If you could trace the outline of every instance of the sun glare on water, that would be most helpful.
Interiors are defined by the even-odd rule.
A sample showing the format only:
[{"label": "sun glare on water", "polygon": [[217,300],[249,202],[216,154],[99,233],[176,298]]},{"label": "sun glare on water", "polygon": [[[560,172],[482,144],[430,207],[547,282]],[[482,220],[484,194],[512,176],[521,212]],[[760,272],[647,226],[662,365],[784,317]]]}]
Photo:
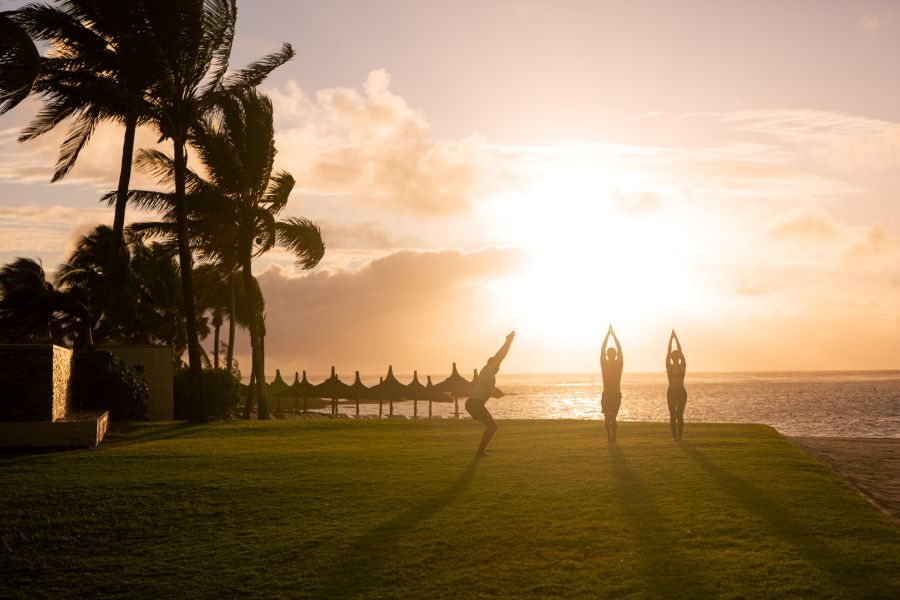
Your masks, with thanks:
[{"label": "sun glare on water", "polygon": [[495,283],[492,287],[499,309],[513,322],[548,340],[559,342],[594,340],[605,331],[608,324],[639,329],[644,321],[664,311],[697,310],[698,300],[687,275],[690,266],[683,242],[689,231],[665,212],[663,191],[647,189],[626,175],[589,169],[582,164],[545,169],[518,193],[502,199],[502,208],[493,218],[504,224],[502,231],[512,245],[523,248],[527,256],[527,266],[515,276]]}]

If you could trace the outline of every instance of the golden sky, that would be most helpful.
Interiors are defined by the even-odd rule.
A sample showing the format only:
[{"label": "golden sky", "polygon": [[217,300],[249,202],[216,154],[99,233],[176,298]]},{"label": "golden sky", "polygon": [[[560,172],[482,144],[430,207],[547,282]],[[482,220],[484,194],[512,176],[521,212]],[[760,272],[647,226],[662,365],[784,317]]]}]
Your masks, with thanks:
[{"label": "golden sky", "polygon": [[[267,300],[267,366],[322,373],[335,363],[340,373],[395,371],[445,374],[453,360],[464,370],[480,367],[512,328],[519,334],[503,369],[509,372],[596,371],[602,334],[612,322],[623,344],[627,371],[662,371],[668,331],[677,329],[692,370],[896,369],[900,345],[900,91],[895,58],[900,55],[900,10],[891,2],[308,2],[242,1],[233,63],[237,66],[290,40],[299,54],[263,87],[275,102],[277,162],[299,181],[284,215],[308,216],[320,224],[329,251],[315,271],[295,272],[289,257],[273,253],[255,263]],[[99,130],[66,183],[48,185],[62,132],[22,145],[14,140],[36,108],[28,102],[0,119],[0,260],[36,256],[51,270],[84,232],[113,216],[97,199],[115,184],[121,129]],[[153,132],[141,132],[139,145],[153,145]]]}]

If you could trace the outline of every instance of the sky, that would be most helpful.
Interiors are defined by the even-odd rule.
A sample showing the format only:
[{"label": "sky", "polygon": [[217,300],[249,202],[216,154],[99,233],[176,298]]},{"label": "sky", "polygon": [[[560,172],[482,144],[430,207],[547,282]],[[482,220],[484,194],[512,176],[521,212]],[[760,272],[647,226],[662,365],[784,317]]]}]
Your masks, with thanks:
[{"label": "sky", "polygon": [[[378,374],[393,365],[395,372],[446,375],[454,360],[463,372],[480,367],[514,329],[518,337],[502,369],[508,372],[594,372],[607,326],[612,323],[622,343],[626,371],[662,371],[669,331],[677,329],[691,370],[897,369],[900,352],[900,142],[900,6],[893,2],[791,1],[544,1],[241,1],[231,65],[239,67],[289,41],[298,54],[260,87],[275,104],[277,164],[298,180],[284,216],[306,216],[320,225],[328,250],[314,270],[301,272],[283,252],[272,252],[253,263],[267,301],[267,370]],[[51,273],[90,228],[113,219],[98,197],[115,186],[122,130],[110,125],[97,132],[66,181],[48,184],[64,130],[21,145],[15,137],[39,107],[32,99],[0,118],[0,263],[21,256],[39,258]],[[139,147],[155,145],[153,131],[140,131]],[[249,365],[245,341],[237,359]],[[154,185],[137,173],[134,186]],[[0,0],[0,11],[23,4]]]}]

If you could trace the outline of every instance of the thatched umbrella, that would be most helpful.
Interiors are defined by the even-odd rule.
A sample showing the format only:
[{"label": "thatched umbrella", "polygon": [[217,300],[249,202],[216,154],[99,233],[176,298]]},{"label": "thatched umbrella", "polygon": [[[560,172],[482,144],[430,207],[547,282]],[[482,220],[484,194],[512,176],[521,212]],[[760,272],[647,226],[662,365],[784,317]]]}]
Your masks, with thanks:
[{"label": "thatched umbrella", "polygon": [[316,395],[325,398],[330,398],[332,402],[331,412],[332,416],[337,414],[337,400],[340,398],[350,398],[352,393],[350,386],[340,381],[336,374],[334,365],[331,369],[331,376],[327,379],[314,387]]},{"label": "thatched umbrella", "polygon": [[282,377],[279,369],[276,369],[276,376],[272,383],[268,384],[268,391],[270,395],[275,397],[276,401],[276,412],[280,412],[280,401],[281,397],[286,397],[291,394],[291,390]]},{"label": "thatched umbrella", "polygon": [[295,371],[295,380],[291,387],[291,393],[296,397],[303,398],[303,412],[307,413],[307,400],[311,397],[315,397],[315,386],[308,382],[306,372],[304,369],[302,380],[299,380],[297,373]]},{"label": "thatched umbrella", "polygon": [[355,401],[355,416],[359,418],[359,403],[360,399],[366,399],[375,397],[372,393],[370,388],[366,387],[361,381],[360,378],[359,371],[355,371],[355,382],[349,386],[350,388],[352,397]]},{"label": "thatched umbrella", "polygon": [[427,376],[427,383],[425,387],[425,393],[429,403],[429,411],[428,418],[432,419],[432,401],[445,402],[450,402],[454,399],[449,395],[439,391],[437,387],[432,383],[431,376]]},{"label": "thatched umbrella", "polygon": [[378,399],[385,399],[389,400],[389,416],[393,416],[393,404],[394,400],[399,400],[405,396],[407,387],[399,382],[395,377],[392,371],[392,366],[389,364],[389,369],[387,374],[381,382],[371,388],[372,393],[377,395]]},{"label": "thatched umbrella", "polygon": [[417,418],[417,404],[418,400],[424,400],[428,399],[426,389],[418,380],[417,371],[414,371],[414,378],[406,387],[407,389],[405,399],[412,399],[414,403],[414,418]]},{"label": "thatched umbrella", "polygon": [[467,396],[473,392],[475,388],[474,381],[471,382],[462,377],[458,372],[456,363],[453,362],[452,372],[448,378],[440,382],[434,386],[439,392],[450,394],[454,400],[454,417],[459,418],[458,402],[458,398]]}]

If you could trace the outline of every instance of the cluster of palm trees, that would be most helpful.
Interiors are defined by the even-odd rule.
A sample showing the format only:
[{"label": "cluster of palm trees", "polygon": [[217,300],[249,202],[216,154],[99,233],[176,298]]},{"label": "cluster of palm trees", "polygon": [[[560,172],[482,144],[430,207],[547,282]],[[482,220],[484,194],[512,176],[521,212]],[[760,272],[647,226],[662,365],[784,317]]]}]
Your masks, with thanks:
[{"label": "cluster of palm trees", "polygon": [[[128,290],[127,275],[135,267],[125,258],[137,243],[148,252],[177,254],[181,305],[178,318],[188,356],[191,386],[190,419],[199,422],[206,418],[202,386],[198,291],[194,258],[206,264],[203,293],[226,289],[229,314],[236,315],[236,296],[240,293],[247,307],[244,321],[250,334],[252,363],[250,394],[257,397],[259,418],[268,417],[264,372],[264,319],[262,297],[252,273],[252,259],[279,244],[294,254],[301,269],[313,268],[325,253],[320,231],[310,220],[295,218],[278,220],[295,182],[288,172],[273,170],[275,151],[271,101],[255,89],[273,70],[295,56],[289,44],[240,70],[229,73],[228,66],[237,17],[236,0],[58,0],[51,4],[30,4],[3,17],[48,48],[30,90],[44,105],[21,135],[22,141],[39,137],[66,120],[71,126],[62,144],[53,180],[65,178],[100,122],[113,122],[125,126],[118,188],[103,197],[115,210],[108,241],[102,292],[108,300]],[[171,155],[157,150],[141,150],[133,162],[135,134],[138,126],[150,127],[173,146]],[[85,301],[80,316],[95,325],[86,329],[93,334],[100,323],[117,321],[106,302]],[[132,224],[126,235],[125,213],[128,203],[158,213],[157,221]],[[130,190],[130,175],[134,166],[160,183],[161,190]],[[18,83],[0,85],[0,104],[14,88],[18,94],[0,107],[7,110],[20,95],[32,71],[25,70]],[[70,276],[61,271],[59,283],[68,289],[78,288],[75,268]],[[188,147],[198,155],[204,174],[188,167]],[[0,55],[0,69],[15,61],[14,53]],[[213,311],[213,324],[222,322],[222,307]],[[145,239],[159,239],[157,245],[144,246]],[[214,352],[218,363],[218,327]]]}]

